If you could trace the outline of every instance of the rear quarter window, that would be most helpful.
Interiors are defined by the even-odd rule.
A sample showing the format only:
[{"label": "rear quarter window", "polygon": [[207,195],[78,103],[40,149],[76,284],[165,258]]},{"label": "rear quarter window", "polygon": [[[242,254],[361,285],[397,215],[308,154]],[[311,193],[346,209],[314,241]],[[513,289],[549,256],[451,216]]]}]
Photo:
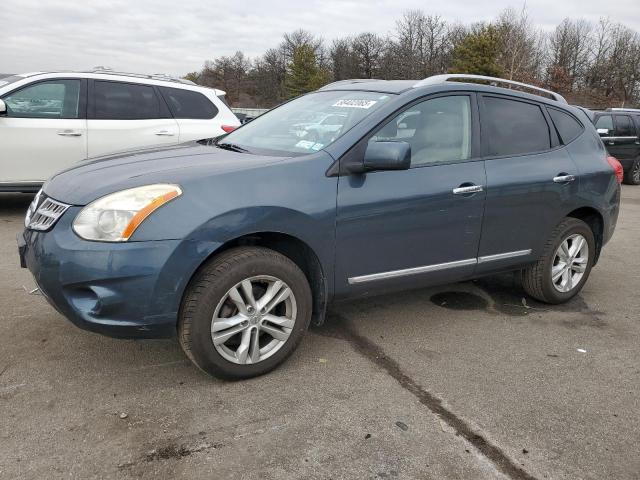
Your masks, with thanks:
[{"label": "rear quarter window", "polygon": [[610,132],[614,130],[612,116],[608,115],[604,115],[599,117],[596,121],[595,126],[598,129],[606,129],[610,131]]},{"label": "rear quarter window", "polygon": [[488,153],[491,156],[519,155],[544,151],[551,148],[551,138],[548,124],[540,106],[531,103],[499,97],[483,96],[484,106],[483,135],[487,135]]},{"label": "rear quarter window", "polygon": [[570,114],[554,108],[547,108],[549,115],[553,122],[563,144],[568,144],[580,135],[584,129],[582,125]]},{"label": "rear quarter window", "polygon": [[195,91],[165,87],[160,87],[160,90],[174,118],[179,119],[212,119],[217,115],[218,111],[217,107],[203,94]]}]

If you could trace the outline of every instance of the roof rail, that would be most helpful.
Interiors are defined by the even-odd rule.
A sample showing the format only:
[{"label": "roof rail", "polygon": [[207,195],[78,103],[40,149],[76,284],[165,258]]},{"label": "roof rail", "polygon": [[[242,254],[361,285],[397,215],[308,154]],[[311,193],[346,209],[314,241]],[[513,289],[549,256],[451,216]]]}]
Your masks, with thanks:
[{"label": "roof rail", "polygon": [[323,90],[328,87],[334,86],[342,84],[347,84],[364,83],[369,82],[380,81],[380,79],[375,79],[371,78],[367,79],[363,79],[348,79],[335,81],[325,85],[318,90]]},{"label": "roof rail", "polygon": [[195,83],[189,80],[183,79],[160,73],[152,74],[147,74],[128,72],[116,71],[109,67],[102,66],[98,66],[81,73],[94,73],[125,76],[137,78],[141,78],[159,80],[192,85],[196,85]]},{"label": "roof rail", "polygon": [[554,100],[563,103],[567,103],[566,99],[561,95],[557,93],[532,85],[511,80],[494,77],[470,74],[442,74],[428,77],[416,83],[413,88],[418,87],[441,84],[451,80],[479,80],[488,82],[494,86],[498,86],[499,83],[508,85],[512,85],[532,90],[539,93],[543,93],[549,96]]},{"label": "roof rail", "polygon": [[632,108],[627,108],[621,107],[617,108],[613,107],[615,108],[607,108],[606,111],[621,112],[640,113],[640,109]]}]

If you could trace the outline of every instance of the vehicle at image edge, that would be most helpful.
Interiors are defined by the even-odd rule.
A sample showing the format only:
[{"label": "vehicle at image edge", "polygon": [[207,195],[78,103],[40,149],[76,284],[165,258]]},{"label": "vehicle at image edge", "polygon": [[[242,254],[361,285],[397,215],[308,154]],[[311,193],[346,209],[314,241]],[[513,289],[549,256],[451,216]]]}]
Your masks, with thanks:
[{"label": "vehicle at image edge", "polygon": [[[515,82],[467,75],[442,75],[419,81],[341,81],[285,103],[222,138],[86,163],[58,174],[45,184],[27,212],[25,232],[18,239],[21,264],[29,268],[46,299],[79,327],[117,337],[167,337],[177,334],[185,354],[204,371],[225,378],[248,378],[271,370],[294,351],[311,321],[322,323],[329,302],[464,280],[498,272],[520,271],[525,291],[536,299],[553,304],[567,301],[579,292],[615,228],[619,209],[622,166],[609,156],[589,119],[557,94],[520,84],[538,95],[476,83],[485,80],[513,86]],[[323,132],[313,142],[299,138],[290,128],[314,112],[340,113],[345,122],[340,130]]]},{"label": "vehicle at image edge", "polygon": [[37,191],[46,179],[56,172],[83,160],[123,151],[158,146],[169,146],[188,141],[214,137],[227,133],[241,124],[225,103],[223,91],[196,85],[192,82],[163,75],[148,75],[124,73],[99,68],[89,72],[66,72],[30,73],[0,78],[0,191]]},{"label": "vehicle at image edge", "polygon": [[595,125],[597,130],[603,141],[607,150],[611,155],[619,160],[623,167],[624,173],[624,183],[634,185],[640,185],[640,109],[620,108],[610,108],[604,111],[594,111],[583,109]]}]

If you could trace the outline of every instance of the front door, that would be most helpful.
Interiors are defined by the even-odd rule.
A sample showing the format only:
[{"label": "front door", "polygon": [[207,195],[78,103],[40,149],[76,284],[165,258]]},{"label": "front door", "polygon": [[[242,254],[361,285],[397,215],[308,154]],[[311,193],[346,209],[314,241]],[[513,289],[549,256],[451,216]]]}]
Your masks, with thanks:
[{"label": "front door", "polygon": [[383,171],[339,177],[338,189],[336,248],[336,296],[367,294],[397,288],[407,288],[464,279],[474,272],[483,214],[485,177],[484,162],[478,159],[477,128],[477,110],[474,96],[469,94],[433,97],[417,102],[394,117],[365,141],[407,141],[412,148],[411,169],[402,171]]},{"label": "front door", "polygon": [[2,149],[0,160],[0,183],[11,184],[20,184],[41,183],[58,171],[71,166],[75,163],[87,157],[87,130],[84,109],[85,88],[83,79],[56,79],[33,83],[10,93],[2,97],[7,107],[7,115],[0,118],[0,145]]}]

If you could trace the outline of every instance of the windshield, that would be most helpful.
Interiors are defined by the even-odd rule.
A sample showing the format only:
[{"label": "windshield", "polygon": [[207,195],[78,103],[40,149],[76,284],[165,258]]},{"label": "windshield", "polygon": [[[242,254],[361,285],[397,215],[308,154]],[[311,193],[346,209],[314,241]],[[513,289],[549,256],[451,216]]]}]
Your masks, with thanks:
[{"label": "windshield", "polygon": [[377,92],[351,91],[328,91],[313,93],[300,97],[258,117],[249,123],[221,139],[218,145],[224,148],[232,147],[236,150],[269,155],[300,155],[318,151],[330,144],[363,119],[390,99],[390,95]]}]

